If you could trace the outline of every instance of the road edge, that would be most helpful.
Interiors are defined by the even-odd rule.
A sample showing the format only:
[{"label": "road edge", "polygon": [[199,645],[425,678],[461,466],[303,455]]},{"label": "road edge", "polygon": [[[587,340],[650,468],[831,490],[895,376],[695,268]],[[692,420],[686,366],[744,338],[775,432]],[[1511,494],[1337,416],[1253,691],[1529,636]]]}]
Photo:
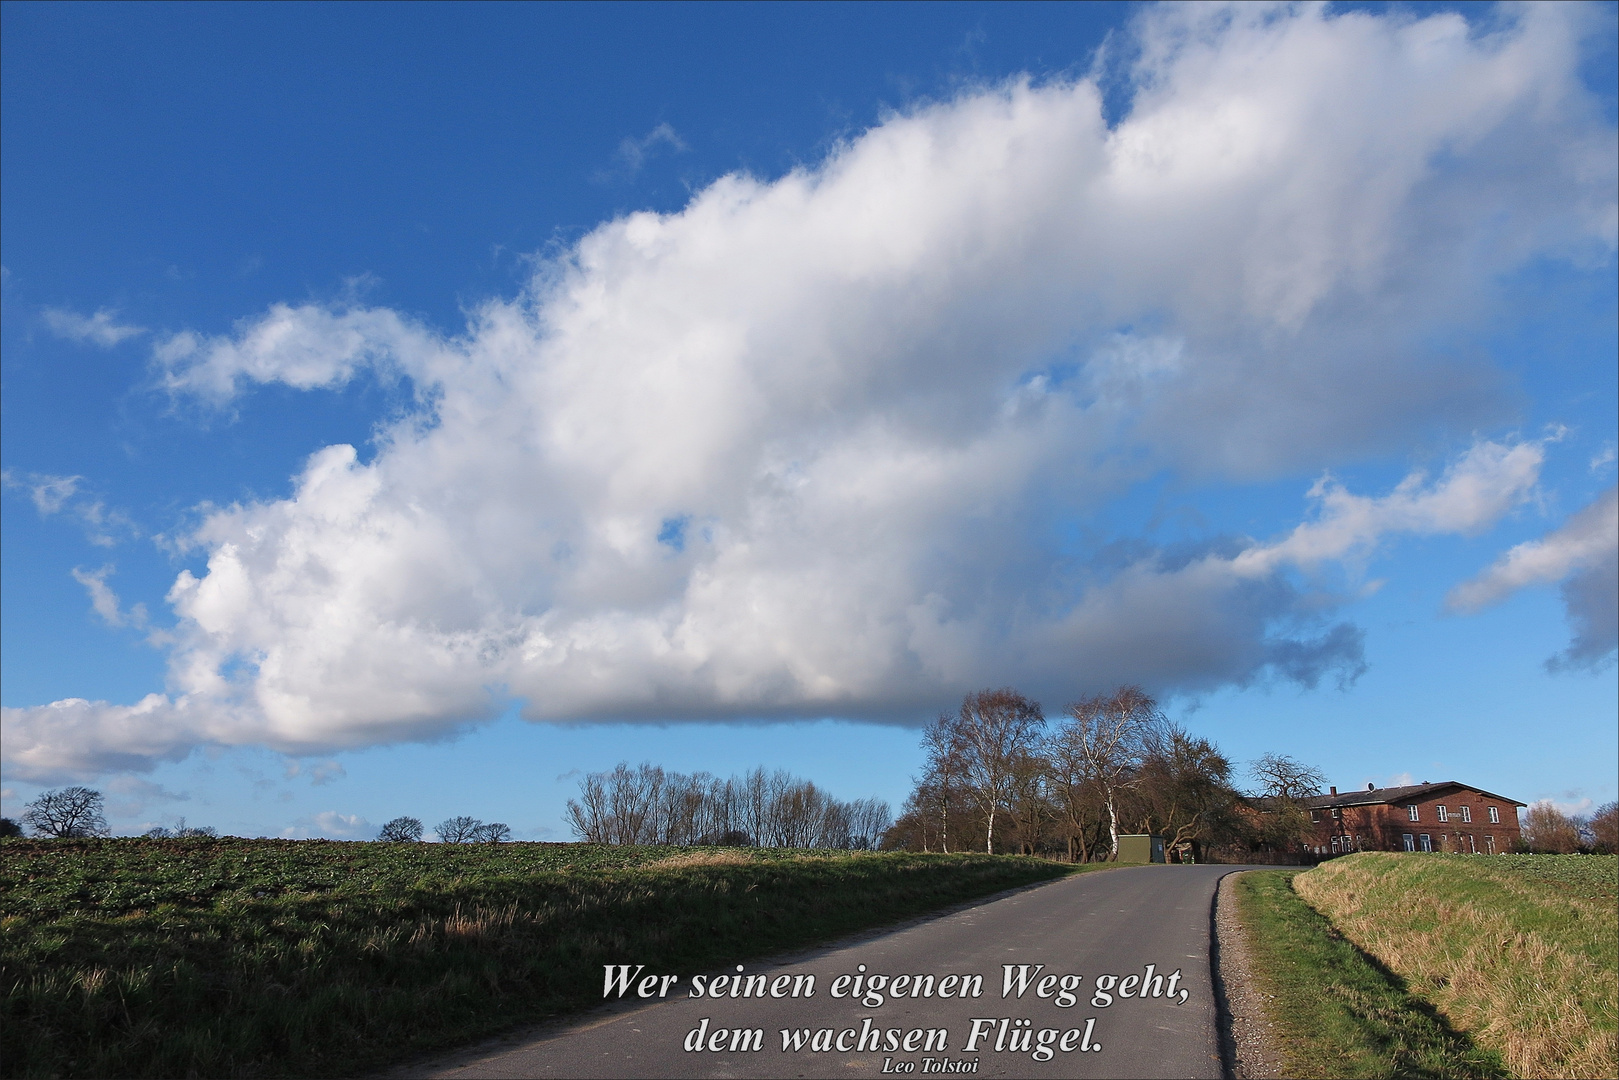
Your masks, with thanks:
[{"label": "road edge", "polygon": [[1221,876],[1210,912],[1211,973],[1215,989],[1220,1056],[1224,1075],[1232,1080],[1272,1080],[1283,1076],[1280,1056],[1275,1047],[1265,1009],[1265,996],[1258,988],[1237,904],[1236,881],[1246,870]]}]

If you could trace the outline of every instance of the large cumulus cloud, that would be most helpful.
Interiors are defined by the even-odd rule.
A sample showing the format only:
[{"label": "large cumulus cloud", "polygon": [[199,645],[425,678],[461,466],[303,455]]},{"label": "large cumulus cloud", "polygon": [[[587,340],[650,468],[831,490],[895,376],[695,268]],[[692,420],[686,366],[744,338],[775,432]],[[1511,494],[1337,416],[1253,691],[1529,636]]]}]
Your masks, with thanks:
[{"label": "large cumulus cloud", "polygon": [[1281,538],[1232,537],[1188,552],[1134,546],[1093,557],[1064,548],[1064,528],[1151,474],[1230,481],[1314,473],[1347,458],[1409,445],[1413,434],[1490,420],[1498,389],[1488,366],[1445,358],[1423,344],[1472,315],[1496,277],[1532,258],[1607,258],[1615,238],[1613,134],[1576,80],[1581,10],[1529,7],[1484,32],[1452,14],[1422,19],[1245,5],[1153,9],[1135,24],[1132,108],[1109,128],[1095,80],[1007,83],[896,114],[810,167],[773,180],[724,176],[672,215],[634,214],[606,223],[539,271],[524,295],[484,305],[452,336],[385,309],[279,305],[228,335],[170,334],[154,352],[167,388],[220,406],[263,382],[319,391],[371,373],[410,381],[417,409],[384,431],[370,461],[339,445],[313,455],[290,498],[214,511],[191,539],[209,555],[206,574],[182,573],[168,597],[178,617],[168,693],[129,707],[75,700],[6,713],[7,767],[57,775],[181,755],[197,744],[257,742],[299,752],[428,736],[489,715],[512,695],[537,719],[915,715],[975,684],[1012,681],[1053,699],[1126,678],[1174,692],[1279,677],[1354,677],[1360,633],[1333,619],[1312,574],[1395,533],[1480,530],[1529,494],[1543,455],[1536,443],[1478,442],[1437,479],[1415,475],[1387,496],[1353,495],[1325,479],[1311,490],[1313,517]]}]

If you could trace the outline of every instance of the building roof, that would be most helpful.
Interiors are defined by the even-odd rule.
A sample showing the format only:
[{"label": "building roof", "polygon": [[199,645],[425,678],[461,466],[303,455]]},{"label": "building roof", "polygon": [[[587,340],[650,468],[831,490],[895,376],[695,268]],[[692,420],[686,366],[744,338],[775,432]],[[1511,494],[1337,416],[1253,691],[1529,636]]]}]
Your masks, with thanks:
[{"label": "building roof", "polygon": [[1430,796],[1448,789],[1462,789],[1515,806],[1526,806],[1527,804],[1455,781],[1440,782],[1387,788],[1377,788],[1317,796],[1300,800],[1300,805],[1310,808],[1323,808],[1386,804],[1399,804]]}]

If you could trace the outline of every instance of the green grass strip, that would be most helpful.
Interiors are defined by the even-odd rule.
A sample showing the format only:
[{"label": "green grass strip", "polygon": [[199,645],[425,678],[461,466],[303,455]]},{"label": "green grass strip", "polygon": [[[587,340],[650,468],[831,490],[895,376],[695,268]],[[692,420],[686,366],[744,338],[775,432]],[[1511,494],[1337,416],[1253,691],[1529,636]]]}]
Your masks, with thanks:
[{"label": "green grass strip", "polygon": [[591,845],[401,845],[224,840],[0,841],[0,1076],[347,1076],[601,1003],[603,964],[645,964],[647,971],[684,976],[825,940],[1070,872],[1063,864],[1006,856],[603,847]]},{"label": "green grass strip", "polygon": [[1292,891],[1293,869],[1244,873],[1236,881],[1239,917],[1243,925],[1253,974],[1267,1000],[1269,1026],[1286,1075],[1302,1079],[1403,1077],[1488,1078],[1509,1076],[1498,1054],[1476,1047],[1467,1036],[1452,1029],[1429,1005],[1408,993],[1403,981],[1355,947]]}]

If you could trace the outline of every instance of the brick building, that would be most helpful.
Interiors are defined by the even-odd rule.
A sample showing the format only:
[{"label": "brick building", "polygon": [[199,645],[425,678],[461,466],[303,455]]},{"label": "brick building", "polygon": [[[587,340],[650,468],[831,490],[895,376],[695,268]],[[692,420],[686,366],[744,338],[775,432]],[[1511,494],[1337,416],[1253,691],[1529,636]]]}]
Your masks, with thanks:
[{"label": "brick building", "polygon": [[1329,794],[1302,800],[1300,804],[1310,812],[1316,831],[1311,851],[1324,856],[1365,850],[1414,851],[1491,854],[1512,852],[1521,834],[1516,809],[1526,804],[1454,781],[1407,786],[1340,793],[1334,786]]}]

